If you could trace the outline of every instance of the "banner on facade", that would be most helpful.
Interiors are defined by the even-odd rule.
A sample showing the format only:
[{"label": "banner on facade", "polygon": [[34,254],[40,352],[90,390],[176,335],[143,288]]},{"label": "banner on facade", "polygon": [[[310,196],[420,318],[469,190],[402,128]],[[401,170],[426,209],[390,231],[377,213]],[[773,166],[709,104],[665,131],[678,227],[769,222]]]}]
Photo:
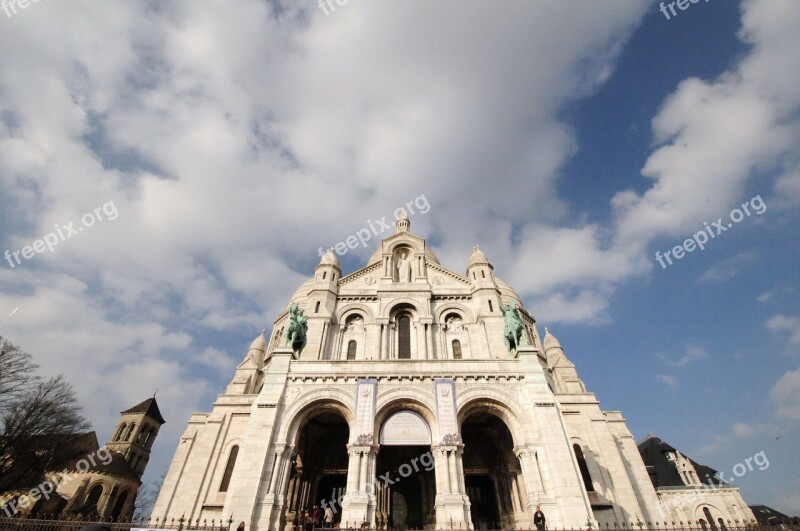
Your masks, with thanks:
[{"label": "banner on facade", "polygon": [[374,379],[360,379],[357,381],[355,419],[353,434],[352,436],[353,442],[364,444],[371,444],[373,439],[373,431],[376,409],[376,391],[377,381]]},{"label": "banner on facade", "polygon": [[452,379],[435,379],[435,390],[438,426],[443,443],[450,444],[461,442],[460,441],[456,412],[455,383]]}]

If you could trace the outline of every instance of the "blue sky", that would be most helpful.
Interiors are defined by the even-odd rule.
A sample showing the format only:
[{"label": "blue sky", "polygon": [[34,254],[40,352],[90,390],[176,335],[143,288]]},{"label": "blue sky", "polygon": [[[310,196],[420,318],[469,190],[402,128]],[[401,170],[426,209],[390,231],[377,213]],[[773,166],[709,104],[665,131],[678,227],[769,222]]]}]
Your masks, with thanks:
[{"label": "blue sky", "polygon": [[[667,20],[652,1],[478,3],[473,1],[431,3],[350,0],[326,15],[316,3],[236,2],[41,2],[0,17],[0,249],[15,252],[71,222],[84,230],[29,258],[4,259],[0,271],[0,315],[19,308],[0,333],[33,354],[46,374],[66,373],[102,440],[109,435],[119,412],[151,395],[156,388],[167,425],[158,439],[147,477],[163,474],[191,411],[207,411],[260,329],[267,328],[318,261],[317,249],[334,243],[423,194],[431,210],[412,216],[412,231],[428,238],[445,267],[462,272],[474,243],[486,251],[498,275],[521,294],[529,311],[556,335],[605,410],[622,410],[637,440],[654,433],[703,463],[725,472],[763,450],[771,465],[736,479],[748,503],[767,503],[787,513],[800,514],[800,465],[794,454],[800,426],[800,328],[797,225],[800,200],[800,44],[798,11],[790,0],[701,1]],[[664,269],[654,259],[719,219],[757,195],[764,206]],[[345,273],[363,266],[375,244],[343,256]]]}]

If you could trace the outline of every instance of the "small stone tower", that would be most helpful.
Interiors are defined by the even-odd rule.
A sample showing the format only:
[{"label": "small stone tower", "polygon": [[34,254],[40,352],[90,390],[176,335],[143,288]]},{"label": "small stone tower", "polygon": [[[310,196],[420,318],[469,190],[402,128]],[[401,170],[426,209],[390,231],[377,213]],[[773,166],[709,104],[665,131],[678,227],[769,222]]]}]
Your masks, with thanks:
[{"label": "small stone tower", "polygon": [[149,460],[152,446],[160,428],[166,422],[161,415],[155,396],[121,413],[121,417],[113,435],[106,445],[109,450],[121,454],[140,479]]}]

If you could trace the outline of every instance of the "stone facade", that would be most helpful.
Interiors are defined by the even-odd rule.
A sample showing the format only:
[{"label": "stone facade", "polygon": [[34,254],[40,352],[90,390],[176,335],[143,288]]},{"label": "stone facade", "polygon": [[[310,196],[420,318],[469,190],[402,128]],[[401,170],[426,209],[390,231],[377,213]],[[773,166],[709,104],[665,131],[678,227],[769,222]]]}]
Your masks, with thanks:
[{"label": "stone facade", "polygon": [[[275,323],[270,337],[258,336],[210,413],[194,414],[182,436],[155,507],[153,518],[245,521],[252,530],[289,530],[302,510],[321,503],[332,507],[342,526],[358,527],[364,521],[377,528],[473,529],[484,528],[531,529],[534,509],[540,504],[550,528],[583,528],[599,525],[668,520],[624,418],[617,412],[603,412],[552,334],[540,337],[534,316],[525,310],[518,295],[497,277],[486,255],[475,246],[464,275],[444,268],[423,239],[409,232],[408,217],[397,219],[397,233],[385,239],[364,268],[343,277],[336,254],[328,250],[315,269],[314,276],[299,287]],[[291,308],[295,303],[307,320],[307,341],[301,353],[286,343]],[[515,341],[508,342],[505,312],[516,307],[520,324]]]}]

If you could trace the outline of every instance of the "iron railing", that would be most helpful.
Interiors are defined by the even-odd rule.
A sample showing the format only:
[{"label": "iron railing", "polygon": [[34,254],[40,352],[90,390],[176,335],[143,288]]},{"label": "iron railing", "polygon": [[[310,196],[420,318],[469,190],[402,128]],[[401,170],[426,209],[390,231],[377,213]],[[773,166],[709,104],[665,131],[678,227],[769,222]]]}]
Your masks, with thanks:
[{"label": "iron railing", "polygon": [[95,519],[75,517],[66,518],[56,518],[38,517],[36,518],[0,518],[0,531],[77,531],[91,524],[98,524],[107,526],[113,531],[129,531],[136,528],[147,529],[161,529],[195,531],[230,531],[233,521],[212,520],[200,519],[193,521],[184,518],[161,521],[157,518],[136,521],[99,521]]},{"label": "iron railing", "polygon": [[[232,531],[233,519],[228,521],[175,519],[161,521],[157,518],[147,520],[127,522],[123,521],[101,522],[90,519],[39,518],[0,518],[0,531],[78,531],[91,524],[107,525],[113,531],[129,531],[136,528],[147,529],[162,529],[182,531]],[[770,525],[755,525],[719,528],[705,527],[696,524],[666,523],[646,525],[602,523],[598,528],[587,527],[576,529],[547,529],[547,531],[708,531],[800,531],[800,524],[793,523],[791,520],[784,523],[780,522]],[[476,526],[474,531],[536,531],[536,529],[527,529],[507,527],[486,527]],[[399,528],[337,527],[333,530],[346,531],[391,531]],[[429,531],[456,531],[464,527],[454,526]],[[311,531],[327,531],[332,528],[314,526]],[[295,525],[293,531],[304,531],[306,528]],[[418,531],[409,528],[404,531]],[[250,531],[249,526],[245,530]]]}]

